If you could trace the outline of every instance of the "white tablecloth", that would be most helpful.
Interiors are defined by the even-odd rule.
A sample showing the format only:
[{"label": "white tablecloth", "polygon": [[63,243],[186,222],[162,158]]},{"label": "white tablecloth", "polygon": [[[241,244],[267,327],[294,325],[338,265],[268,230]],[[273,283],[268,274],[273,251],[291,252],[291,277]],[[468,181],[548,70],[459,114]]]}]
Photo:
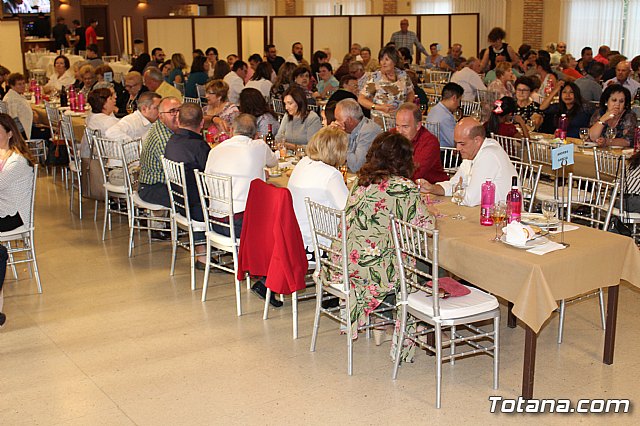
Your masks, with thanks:
[{"label": "white tablecloth", "polygon": [[109,65],[113,70],[115,75],[114,76],[114,80],[120,83],[123,83],[122,79],[126,73],[128,73],[132,66],[129,64],[120,61],[118,62],[113,62],[106,64]]},{"label": "white tablecloth", "polygon": [[[54,71],[53,66],[55,58],[59,55],[51,52],[43,54],[36,53],[30,52],[25,52],[25,62],[28,70],[32,70],[37,69],[45,70],[47,76],[52,75]],[[75,63],[83,60],[82,56],[76,55],[66,55],[70,62],[70,66],[73,66]]]}]

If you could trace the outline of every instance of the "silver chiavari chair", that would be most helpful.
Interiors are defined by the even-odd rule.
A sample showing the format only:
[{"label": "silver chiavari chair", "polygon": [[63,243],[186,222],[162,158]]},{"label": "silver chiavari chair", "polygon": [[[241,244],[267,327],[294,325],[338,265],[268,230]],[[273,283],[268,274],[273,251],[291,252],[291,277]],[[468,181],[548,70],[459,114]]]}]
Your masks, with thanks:
[{"label": "silver chiavari chair", "polygon": [[499,135],[492,132],[491,134],[491,138],[497,141],[507,154],[511,160],[520,161],[524,161],[524,156],[525,148],[527,144],[524,138],[518,138]]},{"label": "silver chiavari chair", "polygon": [[461,108],[463,112],[463,116],[468,117],[472,117],[476,118],[480,121],[482,111],[481,109],[481,105],[478,101],[473,101],[461,100]]},{"label": "silver chiavari chair", "polygon": [[388,131],[394,128],[395,128],[396,122],[395,116],[394,116],[387,114],[381,114],[383,126],[383,131]]},{"label": "silver chiavari chair", "polygon": [[286,113],[286,111],[284,107],[284,103],[282,99],[273,98],[271,102],[272,102],[273,111],[278,117],[280,120]]},{"label": "silver chiavari chair", "polygon": [[193,103],[202,106],[202,104],[200,98],[184,97],[183,99],[184,103]]},{"label": "silver chiavari chair", "polygon": [[426,120],[426,117],[424,117],[422,123],[424,127],[438,139],[439,139],[440,135],[439,130],[439,123],[435,122],[430,122]]},{"label": "silver chiavari chair", "polygon": [[[500,310],[498,300],[493,295],[467,285],[470,294],[448,299],[441,299],[432,295],[439,295],[439,231],[422,228],[396,218],[391,214],[391,229],[397,262],[400,285],[399,302],[400,334],[399,343],[409,340],[418,346],[435,353],[436,367],[436,408],[441,408],[441,383],[443,362],[450,361],[453,366],[456,359],[480,353],[487,354],[493,358],[493,389],[497,389],[499,380],[499,340]],[[403,344],[397,344],[394,356],[393,380],[397,378]],[[492,322],[492,328],[489,332],[481,328],[479,322]],[[443,341],[443,329],[450,329],[450,337]],[[424,337],[429,333],[433,333],[435,342],[430,342]],[[471,346],[466,350],[460,350],[459,344]],[[418,322],[426,323],[427,327],[422,328],[416,326]],[[428,266],[417,268],[418,263]],[[448,354],[442,354],[448,346]],[[429,273],[424,270],[434,271]]]},{"label": "silver chiavari chair", "polygon": [[460,152],[455,147],[440,147],[441,157],[442,162],[444,171],[450,176],[455,175],[461,162]]},{"label": "silver chiavari chair", "polygon": [[[125,216],[129,219],[130,211],[129,198],[128,198],[121,151],[121,142],[104,138],[98,137],[95,140],[95,148],[101,168],[103,180],[105,209],[102,240],[105,241],[107,228],[111,231],[112,215],[115,214]],[[123,211],[121,201],[124,201],[126,206]]]},{"label": "silver chiavari chair", "polygon": [[62,135],[65,141],[67,151],[69,159],[69,163],[68,167],[71,177],[70,206],[71,212],[73,209],[74,189],[77,189],[78,195],[78,205],[79,219],[82,219],[82,205],[83,197],[82,176],[82,172],[80,150],[79,144],[76,142],[71,117],[67,115],[63,115],[61,123],[61,129]]},{"label": "silver chiavari chair", "polygon": [[520,161],[512,160],[511,161],[517,172],[518,179],[521,184],[524,205],[527,212],[532,213],[533,208],[541,173],[542,166]]}]

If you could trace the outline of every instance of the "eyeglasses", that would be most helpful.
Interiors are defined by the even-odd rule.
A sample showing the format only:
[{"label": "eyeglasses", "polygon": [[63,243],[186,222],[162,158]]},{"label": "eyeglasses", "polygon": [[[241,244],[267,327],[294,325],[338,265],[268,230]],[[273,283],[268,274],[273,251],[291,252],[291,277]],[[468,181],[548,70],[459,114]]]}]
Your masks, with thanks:
[{"label": "eyeglasses", "polygon": [[161,114],[165,114],[176,115],[179,111],[179,109],[175,108],[168,111],[162,112],[159,113]]},{"label": "eyeglasses", "polygon": [[206,94],[211,95],[217,95],[216,93],[211,91],[207,91]]},{"label": "eyeglasses", "polygon": [[531,91],[530,89],[516,89],[516,92],[523,93],[527,93]]}]

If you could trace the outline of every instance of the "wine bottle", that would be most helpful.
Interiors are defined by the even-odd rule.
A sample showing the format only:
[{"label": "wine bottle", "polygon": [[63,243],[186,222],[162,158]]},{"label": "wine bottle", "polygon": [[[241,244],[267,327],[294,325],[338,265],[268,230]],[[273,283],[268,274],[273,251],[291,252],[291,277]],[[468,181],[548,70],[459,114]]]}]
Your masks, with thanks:
[{"label": "wine bottle", "polygon": [[491,207],[495,202],[495,184],[489,180],[481,185],[481,207],[480,224],[484,226],[493,226],[493,221],[491,217]]},{"label": "wine bottle", "polygon": [[520,222],[521,218],[522,202],[522,196],[518,188],[518,180],[517,176],[512,176],[512,189],[507,195],[506,199],[508,211],[508,223],[515,221]]},{"label": "wine bottle", "polygon": [[275,149],[275,140],[272,129],[272,124],[268,124],[268,131],[264,138],[265,143],[273,150]]},{"label": "wine bottle", "polygon": [[67,92],[64,86],[61,87],[60,96],[60,106],[63,107],[67,107],[68,105],[68,99]]}]

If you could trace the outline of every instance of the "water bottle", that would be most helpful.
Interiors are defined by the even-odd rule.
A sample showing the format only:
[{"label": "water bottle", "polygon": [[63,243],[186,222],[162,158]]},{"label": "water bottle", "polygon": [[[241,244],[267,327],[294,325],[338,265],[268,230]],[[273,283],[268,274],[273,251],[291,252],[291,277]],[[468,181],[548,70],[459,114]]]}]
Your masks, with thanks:
[{"label": "water bottle", "polygon": [[566,115],[567,114],[562,114],[559,119],[558,122],[558,126],[555,132],[555,137],[561,139],[565,144],[566,142],[566,138],[568,127],[568,119]]},{"label": "water bottle", "polygon": [[512,176],[512,189],[507,195],[506,201],[507,205],[508,213],[508,223],[515,221],[520,222],[521,218],[522,202],[522,196],[518,188],[518,180],[517,176]]},{"label": "water bottle", "polygon": [[484,226],[493,226],[493,221],[491,217],[491,207],[495,202],[495,192],[496,188],[494,183],[489,180],[481,185],[481,207],[480,224]]},{"label": "water bottle", "polygon": [[84,112],[85,110],[85,96],[83,92],[80,92],[78,95],[77,108],[78,112]]},{"label": "water bottle", "polygon": [[41,88],[39,85],[36,85],[34,91],[35,103],[36,105],[40,104],[42,99]]}]

